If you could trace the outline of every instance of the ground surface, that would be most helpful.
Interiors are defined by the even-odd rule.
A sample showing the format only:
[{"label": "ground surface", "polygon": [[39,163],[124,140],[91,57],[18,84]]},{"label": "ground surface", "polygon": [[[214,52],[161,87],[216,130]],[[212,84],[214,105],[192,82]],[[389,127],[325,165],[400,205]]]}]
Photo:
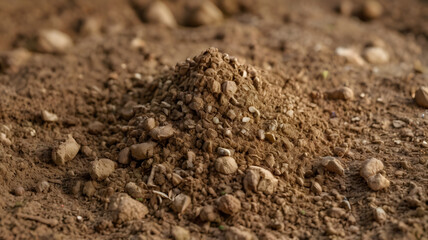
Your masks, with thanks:
[{"label": "ground surface", "polygon": [[[217,5],[228,2],[223,20],[198,27],[188,27],[189,6],[199,1],[165,1],[178,23],[170,27],[143,22],[137,6],[144,6],[145,1],[69,0],[12,1],[0,0],[0,174],[0,239],[267,239],[428,239],[428,111],[413,101],[416,89],[428,83],[428,1],[380,1],[384,11],[381,17],[368,21],[358,17],[362,1],[352,1],[354,13],[347,15],[336,11],[341,1],[263,1],[215,1]],[[44,29],[56,29],[70,36],[74,44],[69,49],[53,53],[37,44],[37,34]],[[365,160],[375,157],[384,163],[380,174],[390,181],[389,187],[376,191],[371,189],[359,172]],[[390,59],[378,64],[343,57],[337,54],[337,48],[349,48],[360,56],[370,44],[385,50]],[[80,146],[79,154],[63,165],[54,164],[51,153],[67,139],[69,133]],[[104,158],[114,160],[113,170],[104,178],[93,172],[94,162]],[[236,169],[231,165],[218,166],[219,146],[233,151]],[[353,99],[331,99],[330,91],[344,85],[353,91]],[[114,210],[115,196],[125,192],[132,196],[129,213],[124,207]],[[328,171],[321,163],[326,156],[333,156],[345,171]],[[153,119],[156,126],[172,126],[172,132],[161,136],[150,130],[147,118]],[[149,142],[157,145],[140,156],[133,152],[136,144]],[[53,113],[59,118],[51,122],[42,116],[42,111]],[[230,95],[225,88],[231,80],[238,89]],[[264,175],[249,166],[259,166],[270,172]],[[191,204],[185,208],[177,199],[183,198]],[[233,201],[227,203],[223,196],[234,196]],[[265,179],[271,188],[260,185]],[[131,189],[129,182],[135,183],[136,188]]]}]

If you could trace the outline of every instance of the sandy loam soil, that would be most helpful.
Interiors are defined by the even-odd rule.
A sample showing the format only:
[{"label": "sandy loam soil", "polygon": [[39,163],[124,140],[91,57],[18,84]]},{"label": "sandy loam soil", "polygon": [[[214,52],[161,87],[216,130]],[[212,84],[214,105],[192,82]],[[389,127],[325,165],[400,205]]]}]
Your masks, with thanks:
[{"label": "sandy loam soil", "polygon": [[71,0],[7,1],[0,1],[0,141],[0,239],[339,239],[428,239],[428,90],[428,51],[428,2],[421,0],[338,1],[242,0],[191,1],[179,0],[152,1],[146,0]]}]

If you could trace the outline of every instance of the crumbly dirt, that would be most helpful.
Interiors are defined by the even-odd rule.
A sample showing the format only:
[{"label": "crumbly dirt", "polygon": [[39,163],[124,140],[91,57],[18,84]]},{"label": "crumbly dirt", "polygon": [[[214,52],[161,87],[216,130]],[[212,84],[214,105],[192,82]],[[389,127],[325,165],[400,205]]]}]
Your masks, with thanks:
[{"label": "crumbly dirt", "polygon": [[[362,11],[364,1],[215,0],[213,5],[199,6],[203,1],[165,1],[161,11],[170,11],[177,24],[162,25],[162,18],[155,17],[156,23],[144,15],[150,0],[115,1],[111,0],[0,1],[0,182],[0,239],[428,239],[428,110],[413,100],[419,87],[428,86],[428,3],[424,1],[381,0],[382,14],[374,18]],[[52,29],[66,33],[49,32],[57,37],[53,43],[40,31]],[[369,48],[375,48],[375,55],[369,55]]]}]

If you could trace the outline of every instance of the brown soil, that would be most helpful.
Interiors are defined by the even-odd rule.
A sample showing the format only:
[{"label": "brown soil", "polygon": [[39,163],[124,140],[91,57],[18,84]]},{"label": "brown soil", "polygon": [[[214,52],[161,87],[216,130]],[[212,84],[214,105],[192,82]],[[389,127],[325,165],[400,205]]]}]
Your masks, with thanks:
[{"label": "brown soil", "polygon": [[[424,1],[379,0],[382,12],[378,17],[373,6],[364,12],[363,1],[219,0],[212,2],[222,10],[212,10],[212,5],[199,6],[203,1],[172,0],[149,16],[150,1],[76,0],[0,1],[0,192],[0,239],[379,239],[428,239],[428,110],[414,99],[417,89],[428,85],[428,3]],[[46,29],[55,29],[66,34],[62,37],[55,31],[55,42],[51,44]],[[364,168],[365,160],[377,158],[376,167]],[[341,50],[354,53],[349,57],[340,56]],[[370,55],[369,48],[376,48],[376,55]],[[164,12],[171,9],[173,20]]]}]

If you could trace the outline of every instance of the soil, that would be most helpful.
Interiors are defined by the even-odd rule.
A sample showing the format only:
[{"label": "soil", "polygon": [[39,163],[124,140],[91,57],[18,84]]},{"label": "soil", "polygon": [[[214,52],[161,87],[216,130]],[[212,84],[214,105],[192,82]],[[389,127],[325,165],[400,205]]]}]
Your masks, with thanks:
[{"label": "soil", "polygon": [[210,4],[203,1],[177,0],[154,4],[147,0],[118,1],[108,0],[37,0],[0,1],[0,200],[0,239],[428,239],[428,112],[426,107],[428,79],[428,2],[415,0],[363,1],[216,0]]}]

